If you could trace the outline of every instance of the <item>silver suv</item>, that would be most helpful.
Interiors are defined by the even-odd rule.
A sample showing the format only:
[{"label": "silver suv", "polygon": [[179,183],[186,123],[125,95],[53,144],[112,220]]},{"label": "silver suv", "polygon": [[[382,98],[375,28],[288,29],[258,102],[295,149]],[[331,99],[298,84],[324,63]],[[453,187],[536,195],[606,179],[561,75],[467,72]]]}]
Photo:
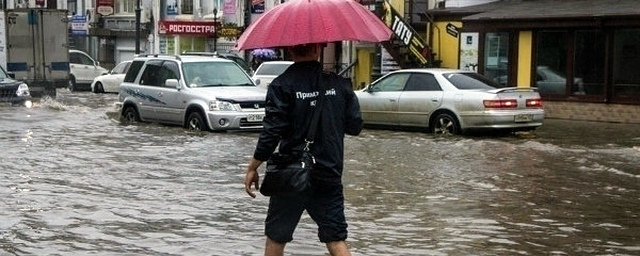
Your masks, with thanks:
[{"label": "silver suv", "polygon": [[122,118],[125,123],[144,122],[152,122],[179,125],[191,130],[214,131],[256,129],[261,129],[265,112],[264,108],[266,94],[266,90],[257,87],[249,76],[237,65],[233,61],[216,57],[160,55],[142,55],[134,59],[119,89],[119,101],[115,105],[121,109]]}]

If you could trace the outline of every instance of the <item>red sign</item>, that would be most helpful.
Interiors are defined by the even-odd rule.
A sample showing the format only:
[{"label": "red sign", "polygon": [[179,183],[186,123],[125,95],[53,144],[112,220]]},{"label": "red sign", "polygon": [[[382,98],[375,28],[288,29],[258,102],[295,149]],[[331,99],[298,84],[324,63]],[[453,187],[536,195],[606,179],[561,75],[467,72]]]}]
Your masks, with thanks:
[{"label": "red sign", "polygon": [[200,21],[198,22],[176,21],[159,21],[159,34],[171,34],[194,35],[204,35],[213,36],[216,29],[215,23],[213,21],[209,22],[204,22]]},{"label": "red sign", "polygon": [[104,16],[114,14],[114,4],[115,0],[96,0],[97,9],[96,12]]}]

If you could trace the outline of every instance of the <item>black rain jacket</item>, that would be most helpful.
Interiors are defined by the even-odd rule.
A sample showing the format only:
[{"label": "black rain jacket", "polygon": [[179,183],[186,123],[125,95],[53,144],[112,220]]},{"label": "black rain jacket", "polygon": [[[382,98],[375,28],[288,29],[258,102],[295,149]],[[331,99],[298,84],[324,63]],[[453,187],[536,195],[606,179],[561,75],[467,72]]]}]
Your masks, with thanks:
[{"label": "black rain jacket", "polygon": [[303,150],[308,128],[310,124],[318,93],[323,79],[327,79],[323,107],[314,142],[311,147],[311,153],[316,158],[315,173],[316,177],[327,180],[340,180],[342,175],[344,155],[344,134],[358,135],[362,129],[363,123],[358,101],[349,80],[334,73],[323,72],[321,63],[314,61],[298,62],[291,65],[284,73],[273,80],[268,89],[266,99],[266,113],[263,123],[264,128],[260,134],[254,155],[255,159],[263,161],[268,160],[277,147],[279,152],[285,154],[297,154]]}]

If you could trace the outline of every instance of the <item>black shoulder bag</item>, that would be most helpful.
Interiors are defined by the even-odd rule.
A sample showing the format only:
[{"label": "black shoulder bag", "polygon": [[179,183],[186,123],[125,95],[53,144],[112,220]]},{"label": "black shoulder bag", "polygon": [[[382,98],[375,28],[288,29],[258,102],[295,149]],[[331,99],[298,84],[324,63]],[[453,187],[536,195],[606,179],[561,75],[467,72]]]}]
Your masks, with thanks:
[{"label": "black shoulder bag", "polygon": [[328,77],[323,76],[323,80],[321,84],[318,97],[317,102],[305,140],[305,146],[301,154],[293,156],[291,155],[284,155],[277,152],[273,154],[267,162],[266,173],[259,192],[265,196],[289,196],[304,195],[311,191],[311,172],[315,163],[315,159],[310,152],[310,147],[313,143],[318,125],[323,106],[326,87],[324,85]]}]

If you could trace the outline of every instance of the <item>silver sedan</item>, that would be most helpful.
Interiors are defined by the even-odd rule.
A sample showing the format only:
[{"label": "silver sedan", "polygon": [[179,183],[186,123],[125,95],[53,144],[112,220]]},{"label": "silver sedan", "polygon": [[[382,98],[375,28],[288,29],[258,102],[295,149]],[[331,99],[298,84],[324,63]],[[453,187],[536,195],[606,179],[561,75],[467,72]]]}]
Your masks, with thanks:
[{"label": "silver sedan", "polygon": [[449,69],[406,69],[392,72],[375,81],[364,89],[356,91],[365,124],[372,125],[411,127],[421,128],[437,134],[462,134],[470,130],[504,130],[509,131],[532,130],[542,125],[544,117],[544,112],[540,96],[536,89],[528,88],[500,88],[499,84],[475,72]]}]

